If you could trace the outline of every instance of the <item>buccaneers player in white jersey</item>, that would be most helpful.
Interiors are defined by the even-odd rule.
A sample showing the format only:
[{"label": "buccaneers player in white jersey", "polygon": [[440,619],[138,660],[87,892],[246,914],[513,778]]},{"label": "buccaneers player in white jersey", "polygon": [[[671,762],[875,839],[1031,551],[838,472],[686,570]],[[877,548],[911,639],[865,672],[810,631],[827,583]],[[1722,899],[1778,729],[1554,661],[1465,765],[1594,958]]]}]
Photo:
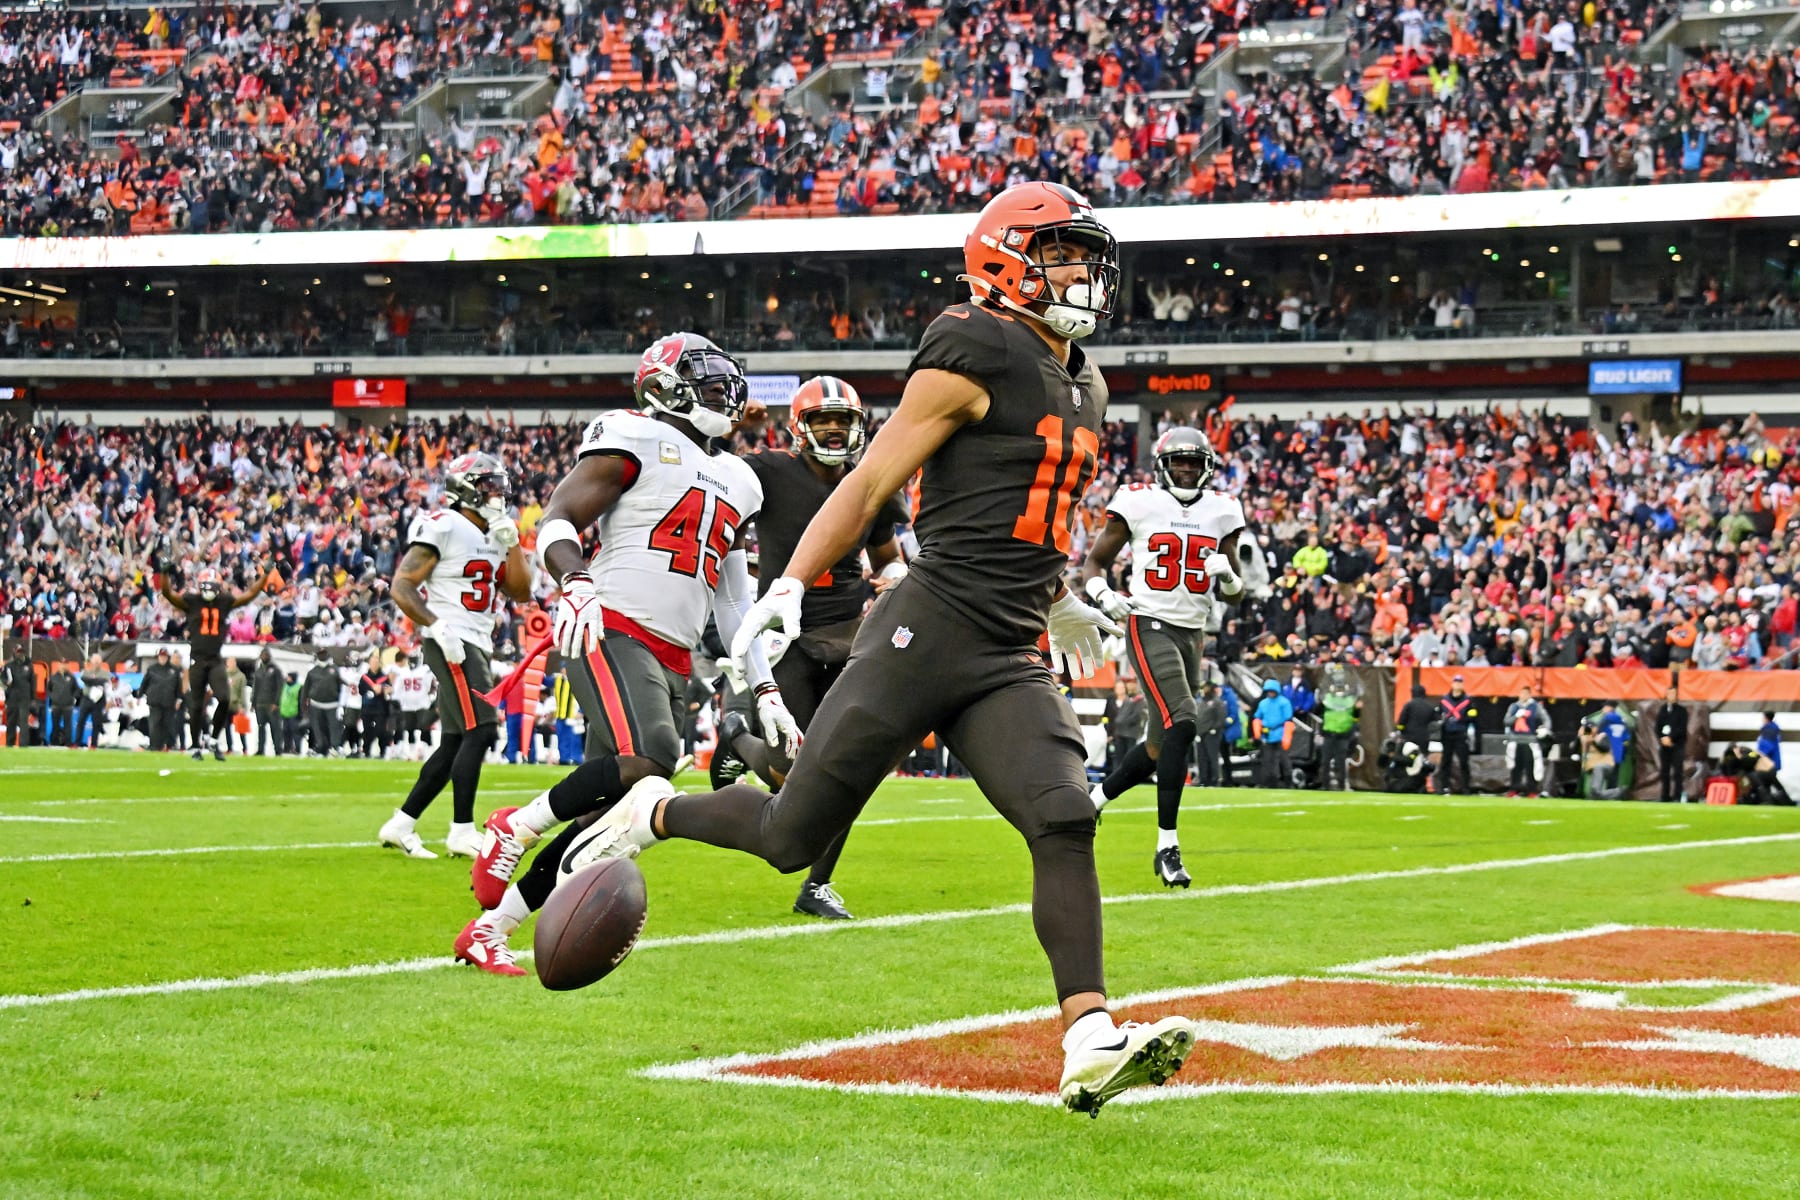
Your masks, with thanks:
[{"label": "buccaneers player in white jersey", "polygon": [[[704,336],[677,332],[657,341],[643,355],[634,381],[637,400],[650,412],[610,411],[590,422],[579,447],[577,464],[557,487],[538,527],[538,549],[546,568],[561,584],[553,631],[588,726],[587,759],[558,784],[526,805],[494,812],[471,874],[477,900],[487,912],[469,924],[455,942],[455,955],[495,974],[520,974],[505,939],[550,896],[564,848],[580,828],[572,824],[540,854],[516,887],[508,884],[524,850],[557,825],[601,813],[643,779],[666,783],[680,757],[686,681],[710,611],[728,641],[755,598],[741,533],[762,508],[762,484],[744,462],[714,441],[731,433],[749,398],[741,365]],[[758,656],[747,671],[765,736],[795,753],[801,734],[774,684],[766,656]],[[589,562],[578,535],[596,524],[600,549]]]},{"label": "buccaneers player in white jersey", "polygon": [[[1097,808],[1156,773],[1159,834],[1153,869],[1167,886],[1187,887],[1191,880],[1181,860],[1176,821],[1195,728],[1205,623],[1214,600],[1235,605],[1244,588],[1235,568],[1239,536],[1246,522],[1238,500],[1206,489],[1218,469],[1218,459],[1202,432],[1181,426],[1166,432],[1153,447],[1155,485],[1134,484],[1116,492],[1108,508],[1108,523],[1086,558],[1083,569],[1086,594],[1111,617],[1125,622],[1134,668],[1156,708],[1146,742],[1137,745],[1091,795]],[[1132,552],[1129,596],[1113,591],[1105,575],[1127,543]]]},{"label": "buccaneers player in white jersey", "polygon": [[529,600],[531,572],[519,548],[519,528],[507,513],[510,482],[501,461],[485,453],[467,453],[448,462],[445,474],[446,507],[417,516],[409,529],[406,550],[390,587],[397,605],[415,624],[423,646],[423,656],[437,683],[443,735],[438,748],[427,758],[406,801],[379,830],[380,844],[400,848],[409,858],[436,858],[417,835],[415,823],[448,782],[453,787],[453,815],[445,847],[450,854],[473,857],[481,845],[472,814],[484,756],[496,733],[497,711],[480,696],[494,686],[490,664],[494,618],[502,593],[519,603]]}]

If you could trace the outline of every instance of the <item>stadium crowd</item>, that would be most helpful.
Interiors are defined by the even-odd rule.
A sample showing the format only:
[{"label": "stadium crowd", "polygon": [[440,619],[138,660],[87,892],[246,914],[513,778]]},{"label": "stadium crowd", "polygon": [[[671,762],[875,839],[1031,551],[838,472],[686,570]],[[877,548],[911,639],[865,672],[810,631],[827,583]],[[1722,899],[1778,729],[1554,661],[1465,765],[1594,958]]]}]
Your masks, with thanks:
[{"label": "stadium crowd", "polygon": [[[1751,48],[1702,51],[1677,72],[1639,70],[1627,50],[1671,15],[1674,5],[1641,0],[1454,5],[1385,0],[1351,6],[1071,0],[921,10],[837,1],[745,11],[701,2],[648,10],[430,0],[400,16],[338,16],[289,0],[259,9],[45,11],[9,14],[0,31],[0,233],[45,235],[696,219],[749,183],[765,212],[938,212],[977,207],[995,190],[1028,177],[1068,182],[1104,204],[1490,191],[1792,174],[1800,162],[1795,55]],[[1347,24],[1344,82],[1276,75],[1210,99],[1193,85],[1208,61],[1257,25],[1309,17]],[[478,71],[540,73],[549,83],[550,107],[528,124],[485,123],[452,111],[444,128],[424,131],[405,104],[440,77]],[[174,89],[172,118],[134,130],[123,111],[95,126],[117,137],[106,149],[31,123],[69,89],[149,80]],[[856,102],[816,119],[783,99],[805,71],[900,46],[927,18],[943,32],[901,70],[884,60],[867,66]]]},{"label": "stadium crowd", "polygon": [[[1768,430],[1758,418],[1671,434],[1627,422],[1614,437],[1515,409],[1347,413],[1286,423],[1233,418],[1229,404],[1208,420],[1224,464],[1217,485],[1239,495],[1268,559],[1268,595],[1223,621],[1217,658],[1358,664],[1624,666],[1691,662],[1701,669],[1756,669],[1782,660],[1796,640],[1799,444],[1795,430]],[[157,597],[150,573],[158,562],[219,566],[242,583],[271,568],[280,581],[274,591],[232,615],[232,640],[361,647],[410,642],[385,590],[412,515],[438,500],[435,466],[467,448],[499,453],[513,470],[525,530],[572,459],[581,425],[489,417],[410,420],[378,430],[193,420],[117,428],[82,424],[0,425],[0,602],[13,635],[125,639],[181,636],[180,617]],[[1077,564],[1102,525],[1112,490],[1149,476],[1137,457],[1138,431],[1118,421],[1108,427],[1102,473],[1082,505],[1070,557]],[[784,445],[786,433],[772,423],[739,442]]]}]

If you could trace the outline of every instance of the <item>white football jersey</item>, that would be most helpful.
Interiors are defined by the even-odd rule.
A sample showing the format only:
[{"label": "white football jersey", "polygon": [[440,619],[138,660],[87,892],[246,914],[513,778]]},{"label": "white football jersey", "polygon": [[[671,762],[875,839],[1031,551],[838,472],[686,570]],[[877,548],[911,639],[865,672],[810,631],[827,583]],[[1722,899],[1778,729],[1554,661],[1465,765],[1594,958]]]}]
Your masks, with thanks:
[{"label": "white football jersey", "polygon": [[429,668],[421,666],[393,670],[390,675],[393,685],[393,692],[400,710],[407,712],[423,711],[431,706],[434,680]]},{"label": "white football jersey", "polygon": [[657,637],[690,650],[699,644],[707,621],[722,561],[736,540],[740,528],[756,516],[763,502],[761,482],[749,467],[729,451],[711,454],[669,424],[636,412],[622,410],[603,414],[587,426],[578,454],[613,454],[635,465],[635,476],[613,507],[598,520],[599,549],[589,566],[606,612],[624,617]]},{"label": "white football jersey", "polygon": [[506,554],[489,536],[458,510],[437,510],[414,518],[406,543],[427,545],[439,555],[422,590],[431,614],[461,638],[491,655],[494,617],[502,601],[501,580]]},{"label": "white football jersey", "polygon": [[1129,527],[1131,552],[1130,596],[1136,613],[1186,628],[1201,630],[1212,607],[1212,583],[1204,569],[1205,560],[1233,533],[1244,526],[1245,520],[1240,501],[1221,493],[1205,491],[1187,505],[1160,486],[1133,484],[1117,491],[1108,506],[1108,514],[1121,520]]}]

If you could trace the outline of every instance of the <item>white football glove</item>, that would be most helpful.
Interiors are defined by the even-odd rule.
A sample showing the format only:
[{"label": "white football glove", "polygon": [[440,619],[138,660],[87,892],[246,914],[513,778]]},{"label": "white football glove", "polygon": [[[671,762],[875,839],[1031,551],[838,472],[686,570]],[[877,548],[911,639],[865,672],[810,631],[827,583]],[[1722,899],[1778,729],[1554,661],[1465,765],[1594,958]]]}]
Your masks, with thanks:
[{"label": "white football glove", "polygon": [[517,522],[507,516],[487,515],[488,537],[503,551],[509,551],[520,543],[520,534]]},{"label": "white football glove", "polygon": [[604,639],[603,611],[597,587],[586,570],[568,573],[562,580],[552,630],[559,653],[565,659],[584,657],[598,647]]},{"label": "white football glove", "polygon": [[909,569],[903,560],[896,560],[886,565],[873,577],[872,586],[877,594],[883,593],[894,586],[908,574]]},{"label": "white football glove", "polygon": [[[785,652],[789,643],[785,635],[778,630],[771,629],[764,632],[757,639],[763,647],[767,660],[772,663],[778,661]],[[728,655],[719,664],[733,691],[740,692],[746,691],[749,685],[744,673]]]},{"label": "white football glove", "polygon": [[790,759],[796,756],[803,740],[801,731],[795,719],[786,707],[776,686],[770,682],[758,689],[756,704],[764,741],[772,748],[777,748]]},{"label": "white football glove", "polygon": [[464,641],[441,621],[419,627],[418,632],[421,639],[435,641],[448,665],[460,665],[466,660]]},{"label": "white football glove", "polygon": [[1050,608],[1048,624],[1049,649],[1052,668],[1059,673],[1066,673],[1074,680],[1084,679],[1094,674],[1103,663],[1101,634],[1121,635],[1124,631],[1103,613],[1080,600],[1073,592],[1066,591]]},{"label": "white football glove", "polygon": [[[790,644],[799,633],[801,609],[805,586],[799,579],[783,576],[776,579],[765,594],[747,610],[730,646],[731,658],[740,672],[745,671],[753,641],[765,631],[778,628]],[[771,667],[779,659],[775,646],[769,646]]]},{"label": "white football glove", "polygon": [[1215,584],[1218,591],[1225,596],[1234,596],[1242,591],[1243,583],[1228,555],[1214,551],[1204,560],[1203,569],[1206,574]]},{"label": "white football glove", "polygon": [[1114,591],[1103,576],[1095,576],[1089,580],[1085,586],[1086,595],[1109,617],[1117,621],[1126,620],[1134,611],[1131,599]]}]

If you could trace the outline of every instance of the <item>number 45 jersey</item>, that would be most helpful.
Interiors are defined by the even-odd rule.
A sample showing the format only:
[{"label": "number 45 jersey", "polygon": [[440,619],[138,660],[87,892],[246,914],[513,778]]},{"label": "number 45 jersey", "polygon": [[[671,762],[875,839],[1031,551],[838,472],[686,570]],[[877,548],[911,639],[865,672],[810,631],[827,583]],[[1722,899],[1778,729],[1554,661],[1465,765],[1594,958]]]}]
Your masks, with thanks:
[{"label": "number 45 jersey", "polygon": [[[626,409],[603,414],[588,424],[578,456],[607,455],[625,460],[627,485],[616,504],[598,520],[599,548],[590,566],[610,628],[636,627],[687,651],[701,641],[724,556],[731,550],[741,527],[759,513],[763,495],[760,481],[747,465],[730,452],[710,453],[670,424]],[[630,625],[614,624],[622,616]]]},{"label": "number 45 jersey", "polygon": [[416,516],[408,532],[407,545],[422,544],[438,555],[422,591],[433,616],[462,639],[491,655],[494,615],[500,603],[500,583],[506,554],[483,531],[458,510],[438,510]]},{"label": "number 45 jersey", "polygon": [[1192,503],[1184,504],[1162,487],[1135,483],[1117,491],[1108,506],[1108,516],[1122,521],[1129,530],[1132,556],[1130,594],[1135,613],[1188,629],[1201,630],[1210,604],[1212,584],[1204,569],[1205,560],[1232,534],[1246,525],[1242,507],[1237,499],[1212,491],[1202,492]]}]

